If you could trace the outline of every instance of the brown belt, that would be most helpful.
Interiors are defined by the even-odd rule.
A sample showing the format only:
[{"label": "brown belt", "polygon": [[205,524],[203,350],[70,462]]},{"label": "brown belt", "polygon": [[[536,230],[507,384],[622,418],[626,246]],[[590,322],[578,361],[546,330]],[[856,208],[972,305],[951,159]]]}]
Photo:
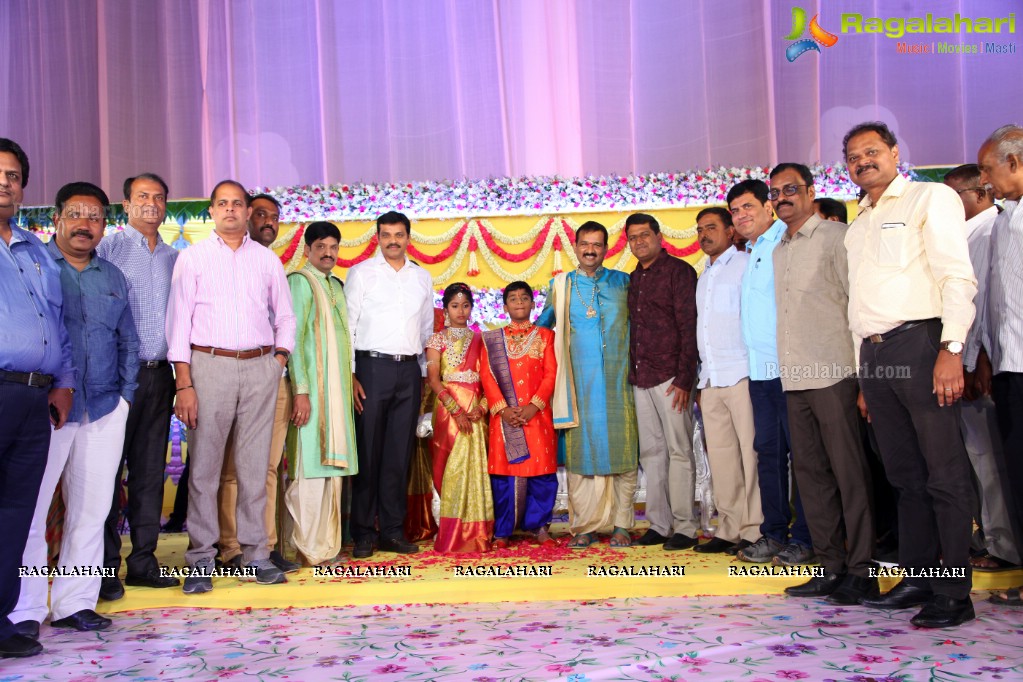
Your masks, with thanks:
[{"label": "brown belt", "polygon": [[244,350],[233,350],[202,346],[192,344],[190,348],[194,351],[221,357],[228,357],[238,359],[250,359],[269,354],[273,351],[273,346],[266,346]]}]

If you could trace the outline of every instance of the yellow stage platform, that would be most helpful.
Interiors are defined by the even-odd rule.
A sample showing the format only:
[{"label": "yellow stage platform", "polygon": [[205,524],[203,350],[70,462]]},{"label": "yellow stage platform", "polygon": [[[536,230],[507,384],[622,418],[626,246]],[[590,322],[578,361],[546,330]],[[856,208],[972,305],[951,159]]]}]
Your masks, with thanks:
[{"label": "yellow stage platform", "polygon": [[[306,568],[290,576],[286,585],[264,586],[227,577],[214,578],[214,591],[200,595],[184,595],[179,588],[157,589],[126,587],[126,598],[114,602],[101,602],[97,610],[103,613],[155,608],[188,607],[231,609],[436,603],[573,600],[596,600],[627,597],[740,596],[780,594],[785,587],[808,580],[807,576],[752,575],[752,571],[768,571],[770,567],[745,563],[724,555],[705,555],[691,551],[665,552],[660,546],[614,549],[604,541],[582,551],[567,548],[567,536],[561,535],[558,547],[541,548],[524,540],[505,550],[485,554],[443,555],[433,552],[431,543],[423,543],[419,554],[405,556],[380,552],[371,559],[340,564],[332,568],[336,575],[314,575],[314,569]],[[187,538],[186,534],[162,535],[158,557],[166,567],[183,567]],[[975,590],[1002,589],[1023,583],[1023,570],[1003,573],[974,574]],[[888,589],[897,580],[882,578],[882,589]],[[563,524],[554,524],[555,535],[567,532]],[[359,578],[344,571],[363,573]]]}]

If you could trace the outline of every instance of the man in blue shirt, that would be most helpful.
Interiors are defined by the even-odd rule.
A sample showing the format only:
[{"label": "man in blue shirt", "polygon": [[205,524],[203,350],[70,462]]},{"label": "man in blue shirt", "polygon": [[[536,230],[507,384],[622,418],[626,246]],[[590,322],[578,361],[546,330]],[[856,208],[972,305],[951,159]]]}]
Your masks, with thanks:
[{"label": "man in blue shirt", "polygon": [[[21,582],[21,593],[12,618],[23,631],[36,630],[49,612],[52,627],[84,631],[104,629],[112,622],[94,611],[98,598],[103,555],[103,530],[124,438],[126,420],[137,384],[139,344],[128,301],[128,289],[123,275],[113,264],[96,256],[94,249],[103,236],[109,202],[101,188],[78,181],[61,187],[55,200],[55,235],[46,248],[52,261],[58,265],[64,301],[63,317],[71,343],[74,363],[79,372],[76,395],[65,425],[51,437],[44,473],[22,562],[33,573]],[[47,608],[46,518],[57,483],[61,482],[66,511],[59,566],[85,575],[56,576]]]},{"label": "man in blue shirt", "polygon": [[[165,324],[172,272],[178,252],[162,240],[158,231],[166,216],[167,185],[157,174],[145,173],[124,180],[124,207],[129,223],[122,231],[104,238],[95,251],[100,257],[112,263],[123,273],[128,285],[128,298],[139,339],[138,389],[128,417],[122,458],[128,472],[128,503],[126,516],[129,524],[132,550],[126,560],[126,582],[130,585],[154,588],[165,588],[180,585],[178,578],[161,575],[155,553],[159,536],[170,420],[174,396],[174,376],[167,359]],[[117,575],[121,562],[121,537],[119,531],[121,466],[115,473],[111,506],[104,532],[104,566],[113,569],[114,575],[102,579],[100,599],[115,600],[124,596],[124,588]]]},{"label": "man in blue shirt", "polygon": [[6,537],[5,551],[0,552],[0,657],[22,657],[36,655],[43,650],[36,638],[20,633],[9,618],[17,602],[20,589],[19,570],[46,463],[51,434],[49,411],[56,416],[54,427],[60,431],[71,408],[75,382],[71,344],[62,320],[62,299],[59,268],[48,255],[38,238],[14,225],[13,218],[21,204],[30,169],[27,156],[16,142],[0,137],[0,320],[0,414],[5,426],[0,431],[0,525]]},{"label": "man in blue shirt", "polygon": [[758,477],[764,521],[761,525],[761,538],[751,546],[740,549],[737,555],[741,560],[760,563],[771,562],[781,565],[807,563],[813,556],[811,540],[798,493],[793,494],[796,516],[790,532],[789,460],[790,442],[786,400],[779,375],[777,343],[777,328],[773,252],[786,228],[781,220],[772,221],[773,209],[766,182],[750,179],[738,183],[729,190],[727,200],[736,231],[748,240],[747,250],[750,256],[742,283],[740,306],[743,338],[749,351],[750,374],[749,390],[753,406]]}]

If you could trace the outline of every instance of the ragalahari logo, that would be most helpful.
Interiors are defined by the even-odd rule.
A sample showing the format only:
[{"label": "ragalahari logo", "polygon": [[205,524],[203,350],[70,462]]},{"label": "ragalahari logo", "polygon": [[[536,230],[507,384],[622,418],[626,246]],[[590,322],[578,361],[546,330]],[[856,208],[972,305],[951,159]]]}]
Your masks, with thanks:
[{"label": "ragalahari logo", "polygon": [[788,46],[785,52],[788,61],[793,62],[802,55],[811,51],[821,52],[819,45],[826,47],[833,47],[837,42],[839,37],[821,28],[817,21],[818,15],[814,15],[809,24],[809,33],[812,39],[801,38],[807,28],[806,13],[804,9],[798,6],[792,8],[792,30],[785,38],[786,40],[795,41]]}]

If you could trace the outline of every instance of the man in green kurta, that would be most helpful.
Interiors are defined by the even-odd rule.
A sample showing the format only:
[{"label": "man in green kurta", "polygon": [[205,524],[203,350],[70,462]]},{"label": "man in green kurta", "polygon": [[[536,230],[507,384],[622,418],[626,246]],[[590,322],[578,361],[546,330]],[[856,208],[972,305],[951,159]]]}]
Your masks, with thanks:
[{"label": "man in green kurta", "polygon": [[293,522],[290,540],[311,566],[336,559],[342,547],[342,477],[356,474],[358,470],[352,399],[352,357],[347,320],[347,308],[342,282],[331,273],[337,258],[340,234],[336,226],[327,222],[313,222],[304,232],[306,265],[288,277],[296,319],[295,349],[289,360],[290,378],[294,395],[293,426],[289,435],[290,454],[289,463],[291,482],[285,494],[285,503]]},{"label": "man in green kurta", "polygon": [[591,220],[578,227],[574,249],[580,265],[576,271],[554,277],[545,306],[536,325],[556,328],[557,380],[552,405],[555,429],[561,429],[565,446],[572,548],[583,548],[596,541],[596,533],[612,533],[611,546],[630,546],[629,529],[634,525],[634,499],[638,470],[638,437],[633,392],[628,384],[629,334],[627,295],[630,279],[626,273],[602,267],[608,247],[608,234],[605,226]]}]

